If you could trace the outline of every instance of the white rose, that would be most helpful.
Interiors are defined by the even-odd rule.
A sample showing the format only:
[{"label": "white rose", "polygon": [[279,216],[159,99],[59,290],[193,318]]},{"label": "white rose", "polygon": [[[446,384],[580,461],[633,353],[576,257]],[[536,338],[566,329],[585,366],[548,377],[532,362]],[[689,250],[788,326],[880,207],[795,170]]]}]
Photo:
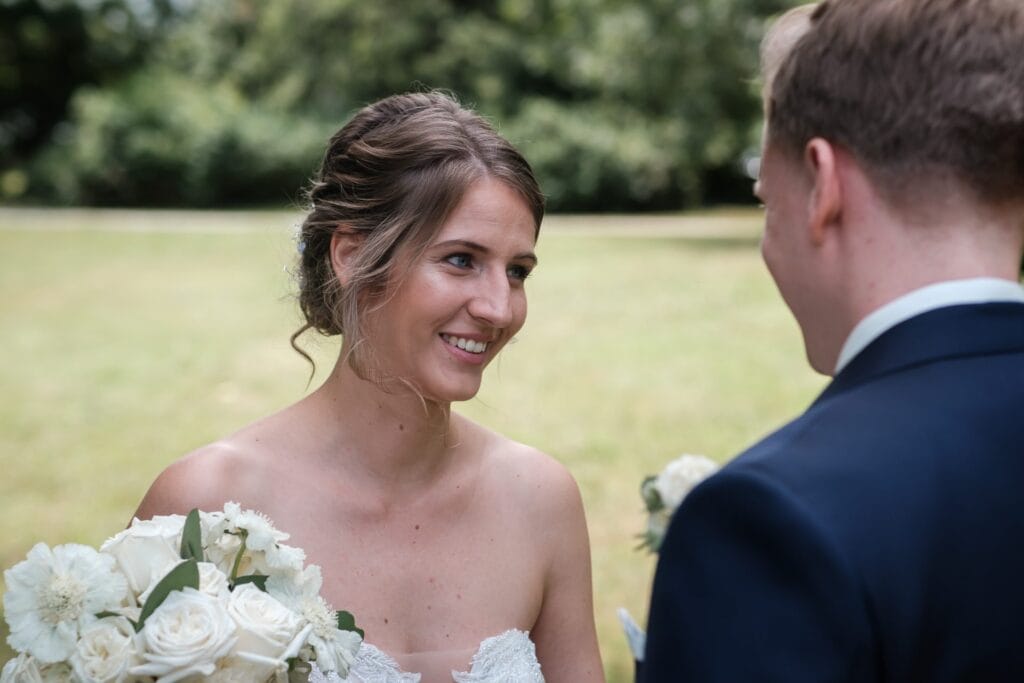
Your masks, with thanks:
[{"label": "white rose", "polygon": [[287,675],[287,664],[274,660],[264,660],[260,658],[252,660],[234,656],[230,656],[222,660],[215,672],[211,675],[203,677],[206,683],[261,683],[272,680],[284,679]]},{"label": "white rose", "polygon": [[53,664],[41,665],[34,657],[22,652],[18,657],[8,661],[0,672],[0,683],[66,683],[72,680],[72,672],[69,666],[63,662]]},{"label": "white rose", "polygon": [[213,598],[227,598],[229,591],[229,584],[228,577],[214,564],[207,561],[198,563],[200,585],[199,590]]},{"label": "white rose", "polygon": [[63,662],[45,665],[40,670],[40,674],[42,683],[66,683],[73,680],[73,673],[69,665]]},{"label": "white rose", "polygon": [[15,658],[8,661],[0,672],[0,683],[42,683],[42,676],[40,672],[39,665],[35,659],[26,653],[21,653]]},{"label": "white rose", "polygon": [[224,602],[189,587],[179,591],[173,591],[146,621],[142,630],[138,635],[143,664],[129,669],[132,675],[157,677],[160,683],[173,683],[191,676],[209,676],[216,670],[218,661],[229,653],[237,640],[234,622],[228,614]]},{"label": "white rose", "polygon": [[133,595],[139,596],[181,561],[180,553],[181,535],[185,519],[182,515],[155,516],[150,520],[141,521],[135,518],[129,528],[109,539],[101,546],[100,551],[112,555],[117,561],[119,567],[126,577]]},{"label": "white rose", "polygon": [[225,516],[222,511],[207,512],[199,510],[200,522],[200,527],[202,534],[202,543],[204,548],[210,545],[223,534],[224,529],[223,524]]},{"label": "white rose", "polygon": [[[229,575],[234,567],[235,559],[241,546],[241,540],[239,536],[227,533],[211,536],[211,543],[205,547],[204,555],[208,561],[215,564],[224,574]],[[239,575],[245,575],[248,571],[250,563],[246,561],[239,565]]]},{"label": "white rose", "polygon": [[[215,564],[207,562],[198,562],[199,578],[199,591],[208,595],[213,598],[227,598],[229,591],[229,585],[227,577]],[[138,597],[139,604],[144,605],[155,587],[165,576],[161,575],[154,579],[153,583]],[[168,571],[181,562],[180,558]]]},{"label": "white rose", "polygon": [[690,491],[698,484],[718,469],[717,463],[703,456],[684,454],[668,464],[656,479],[654,485],[666,507],[671,511],[675,510]]},{"label": "white rose", "polygon": [[245,584],[233,590],[228,601],[228,612],[237,625],[239,640],[235,649],[236,653],[245,653],[278,660],[282,660],[297,656],[299,650],[306,638],[299,639],[306,621],[273,597],[251,584]]},{"label": "white rose", "polygon": [[129,667],[135,664],[134,631],[130,623],[124,617],[108,617],[99,621],[82,634],[76,645],[76,649],[71,658],[71,665],[76,675],[84,681],[99,683],[121,683],[127,679]]}]

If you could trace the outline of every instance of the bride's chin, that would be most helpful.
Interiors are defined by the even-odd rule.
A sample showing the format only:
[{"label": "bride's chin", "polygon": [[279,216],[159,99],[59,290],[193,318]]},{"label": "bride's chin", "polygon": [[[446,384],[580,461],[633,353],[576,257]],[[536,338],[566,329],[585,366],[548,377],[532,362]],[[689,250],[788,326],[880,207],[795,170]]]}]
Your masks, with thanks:
[{"label": "bride's chin", "polygon": [[467,384],[462,386],[455,385],[446,387],[438,387],[431,391],[427,391],[422,394],[423,398],[428,401],[440,404],[447,404],[468,401],[474,398],[478,395],[480,388],[480,382],[471,385]]}]

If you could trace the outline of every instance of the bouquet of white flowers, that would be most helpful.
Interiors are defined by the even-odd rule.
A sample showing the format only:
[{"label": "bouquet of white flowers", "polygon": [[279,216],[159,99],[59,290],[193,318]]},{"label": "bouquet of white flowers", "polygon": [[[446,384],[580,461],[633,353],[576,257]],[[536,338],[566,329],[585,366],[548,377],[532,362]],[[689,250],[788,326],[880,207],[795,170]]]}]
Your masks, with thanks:
[{"label": "bouquet of white flowers", "polygon": [[137,520],[97,549],[74,543],[51,548],[41,542],[30,550],[26,559],[5,571],[4,615],[10,629],[8,643],[20,654],[2,668],[0,683],[58,681],[113,683],[168,683],[197,680],[248,683],[306,681],[313,660],[322,671],[334,671],[344,679],[363,639],[350,613],[335,610],[319,595],[322,579],[318,565],[304,566],[305,552],[281,543],[288,538],[263,515],[230,502],[219,512],[192,511],[189,515],[158,516],[146,521]]},{"label": "bouquet of white flowers", "polygon": [[641,548],[645,547],[652,552],[658,552],[672,516],[685,497],[694,487],[718,470],[718,464],[704,456],[699,455],[683,454],[666,465],[660,474],[646,477],[641,486],[641,494],[649,515],[647,529],[641,536]]}]

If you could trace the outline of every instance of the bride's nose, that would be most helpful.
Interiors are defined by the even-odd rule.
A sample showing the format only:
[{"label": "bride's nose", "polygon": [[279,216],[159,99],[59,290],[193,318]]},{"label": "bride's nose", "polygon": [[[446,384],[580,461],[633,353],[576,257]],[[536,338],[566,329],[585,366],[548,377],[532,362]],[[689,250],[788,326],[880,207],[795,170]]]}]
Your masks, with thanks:
[{"label": "bride's nose", "polygon": [[514,320],[515,312],[513,297],[514,293],[506,273],[502,272],[491,276],[481,279],[468,304],[467,309],[471,316],[496,328],[505,328],[511,325]]}]

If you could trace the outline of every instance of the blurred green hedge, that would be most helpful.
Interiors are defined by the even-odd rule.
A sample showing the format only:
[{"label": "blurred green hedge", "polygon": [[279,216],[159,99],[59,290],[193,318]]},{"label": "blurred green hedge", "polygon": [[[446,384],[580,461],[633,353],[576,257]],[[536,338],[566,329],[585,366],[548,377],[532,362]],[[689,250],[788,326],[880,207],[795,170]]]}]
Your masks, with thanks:
[{"label": "blurred green hedge", "polygon": [[167,72],[144,72],[107,89],[84,88],[73,98],[70,120],[33,164],[32,173],[43,193],[62,203],[112,205],[182,205],[202,207],[260,202],[283,204],[293,200],[301,183],[313,170],[333,125],[292,113],[274,112],[252,106],[232,88],[219,84],[209,87]]},{"label": "blurred green hedge", "polygon": [[[74,8],[84,23],[104,25],[106,14],[118,9],[134,19],[123,32],[149,41],[110,68],[98,68],[70,89],[61,120],[26,151],[24,141],[3,133],[5,121],[13,121],[9,87],[25,89],[25,78],[0,82],[0,152],[13,150],[0,165],[1,198],[73,204],[198,206],[289,203],[315,168],[328,137],[357,107],[391,93],[424,88],[447,88],[487,117],[522,150],[535,167],[553,210],[673,209],[711,201],[736,201],[750,196],[741,160],[757,146],[760,108],[754,83],[757,46],[767,16],[793,3],[783,0],[436,0],[430,2],[319,0],[291,3],[130,0],[7,0],[0,15],[20,7],[21,15],[0,30],[0,55],[7,34],[23,42],[27,15],[45,28],[55,7]],[[79,45],[84,58],[104,45],[99,39]],[[33,62],[14,60],[14,69],[27,70]]]}]

